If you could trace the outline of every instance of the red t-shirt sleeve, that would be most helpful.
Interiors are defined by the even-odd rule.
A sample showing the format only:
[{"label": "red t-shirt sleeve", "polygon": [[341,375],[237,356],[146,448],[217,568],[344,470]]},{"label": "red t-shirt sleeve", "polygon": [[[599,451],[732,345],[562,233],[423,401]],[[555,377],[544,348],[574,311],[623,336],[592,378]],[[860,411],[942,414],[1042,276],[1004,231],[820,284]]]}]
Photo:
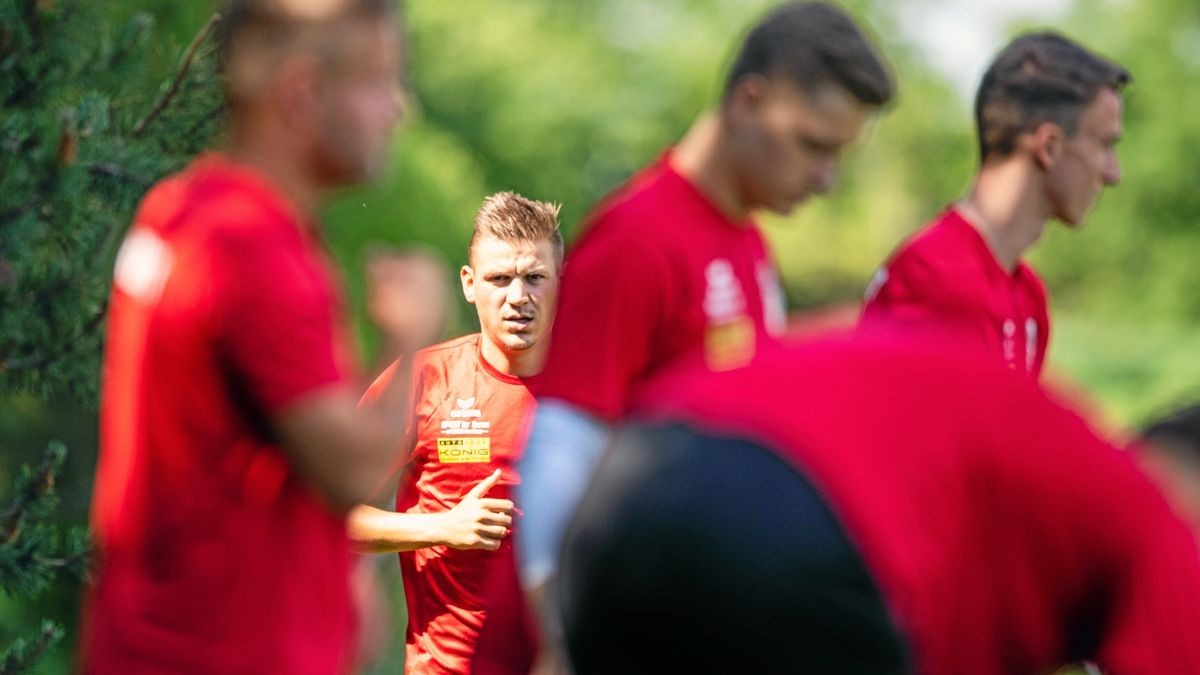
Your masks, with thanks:
[{"label": "red t-shirt sleeve", "polygon": [[670,308],[678,306],[674,299],[677,290],[669,272],[669,263],[657,246],[642,238],[624,234],[596,233],[604,239],[586,242],[574,251],[564,270],[562,289],[546,365],[533,384],[538,398],[560,398],[606,420],[615,419],[624,413],[634,384],[653,364],[656,342],[671,325]]},{"label": "red t-shirt sleeve", "polygon": [[1087,604],[1093,615],[1085,623],[1102,627],[1095,659],[1105,673],[1200,673],[1200,548],[1191,532],[1145,475],[1134,464],[1131,456],[1102,442],[1074,415],[1041,416],[1040,410],[1029,410],[1021,426],[1007,430],[1011,449],[998,454],[999,461],[1012,469],[1024,501],[1020,508],[1032,509],[1029,554],[1036,557],[1045,577],[1040,586],[1047,594],[1075,586],[1094,599]]},{"label": "red t-shirt sleeve", "polygon": [[267,413],[274,414],[308,393],[346,381],[351,377],[347,347],[341,343],[340,315],[335,288],[323,261],[312,247],[305,244],[299,232],[289,230],[297,225],[273,222],[270,227],[238,227],[222,234],[216,266],[217,283],[222,284],[218,337],[220,353],[229,361],[236,378],[234,386],[243,386],[254,402]]}]

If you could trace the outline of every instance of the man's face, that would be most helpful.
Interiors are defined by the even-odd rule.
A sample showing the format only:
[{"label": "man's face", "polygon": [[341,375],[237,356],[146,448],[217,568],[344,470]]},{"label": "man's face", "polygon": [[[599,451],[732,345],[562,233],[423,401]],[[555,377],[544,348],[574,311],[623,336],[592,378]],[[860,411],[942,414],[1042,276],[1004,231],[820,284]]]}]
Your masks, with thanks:
[{"label": "man's face", "polygon": [[1060,156],[1050,169],[1047,178],[1047,193],[1054,217],[1070,226],[1079,225],[1095,203],[1105,187],[1116,184],[1121,177],[1115,147],[1122,134],[1122,106],[1120,97],[1115,91],[1106,88],[1101,90],[1093,101],[1082,110],[1078,126],[1074,134],[1065,138]]},{"label": "man's face", "polygon": [[357,183],[374,176],[383,164],[392,129],[400,117],[399,96],[399,38],[395,27],[386,19],[350,21],[341,29],[345,31],[338,43],[338,55],[326,68],[321,81],[321,107],[315,158],[325,183],[332,185]]},{"label": "man's face", "polygon": [[461,273],[464,295],[476,307],[483,336],[503,352],[510,355],[544,345],[553,320],[559,284],[559,271],[553,246],[550,241],[513,243],[485,235],[477,241],[470,255],[472,264],[462,268]]},{"label": "man's face", "polygon": [[740,85],[749,88],[729,103],[728,115],[735,149],[735,175],[745,204],[751,208],[762,208],[785,215],[811,196],[829,191],[836,182],[842,150],[859,137],[873,109],[859,101],[841,87],[826,85],[807,93],[787,80],[755,78],[753,82]]}]

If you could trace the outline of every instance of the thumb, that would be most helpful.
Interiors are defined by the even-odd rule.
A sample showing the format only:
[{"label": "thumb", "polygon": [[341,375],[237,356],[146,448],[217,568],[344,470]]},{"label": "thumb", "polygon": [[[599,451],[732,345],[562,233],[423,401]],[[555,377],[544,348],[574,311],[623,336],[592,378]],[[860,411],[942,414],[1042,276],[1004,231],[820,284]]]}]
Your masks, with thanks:
[{"label": "thumb", "polygon": [[501,473],[501,469],[496,469],[493,473],[478,483],[465,495],[463,499],[479,499],[498,483]]}]

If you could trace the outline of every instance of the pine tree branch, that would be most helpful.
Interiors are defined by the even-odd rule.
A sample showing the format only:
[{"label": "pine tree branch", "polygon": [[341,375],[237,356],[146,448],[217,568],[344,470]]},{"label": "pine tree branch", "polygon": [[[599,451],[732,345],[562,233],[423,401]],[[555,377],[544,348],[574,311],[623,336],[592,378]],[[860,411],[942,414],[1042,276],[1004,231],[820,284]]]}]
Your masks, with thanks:
[{"label": "pine tree branch", "polygon": [[133,127],[132,138],[140,138],[148,127],[163,111],[177,94],[180,89],[200,45],[212,31],[216,23],[220,18],[220,13],[214,13],[193,39],[186,50],[180,66],[175,75],[169,87],[157,101],[152,109]]},{"label": "pine tree branch", "polygon": [[55,440],[48,447],[42,463],[34,477],[22,486],[16,495],[12,504],[0,514],[0,538],[6,543],[11,543],[19,535],[26,512],[30,504],[52,491],[56,474],[65,457],[65,448]]},{"label": "pine tree branch", "polygon": [[82,325],[82,335],[64,342],[51,349],[15,357],[0,358],[0,372],[8,371],[13,372],[40,368],[56,360],[72,354],[81,342],[81,337],[86,336],[97,330],[106,315],[108,300],[106,295],[96,312]]},{"label": "pine tree branch", "polygon": [[0,675],[13,675],[30,671],[48,649],[62,638],[63,634],[62,628],[50,621],[46,620],[41,625],[37,639],[32,646],[27,647],[21,639],[20,644],[14,644],[4,655],[4,659],[0,663]]},{"label": "pine tree branch", "polygon": [[112,162],[98,162],[88,165],[88,171],[94,176],[106,176],[138,184],[138,185],[148,187],[152,185],[154,181],[147,177],[128,170]]}]

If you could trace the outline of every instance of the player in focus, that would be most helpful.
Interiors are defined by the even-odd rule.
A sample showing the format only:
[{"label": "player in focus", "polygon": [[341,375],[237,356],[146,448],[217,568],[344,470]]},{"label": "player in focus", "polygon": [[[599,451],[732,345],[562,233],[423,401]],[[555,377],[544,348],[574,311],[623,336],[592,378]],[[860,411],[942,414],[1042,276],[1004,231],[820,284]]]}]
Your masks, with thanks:
[{"label": "player in focus", "polygon": [[[557,297],[563,250],[555,206],[507,192],[489,196],[478,213],[468,251],[469,263],[461,268],[463,294],[477,311],[481,331],[417,352],[412,369],[413,408],[398,412],[408,420],[409,438],[394,512],[362,505],[351,514],[350,532],[360,548],[373,552],[399,551],[408,612],[406,671],[416,673],[528,673],[537,652],[537,632],[520,591],[510,534],[514,527],[512,489],[521,482],[517,467],[536,405],[526,381],[541,368]],[[370,401],[395,378],[392,367],[382,375],[365,397]]]}]

